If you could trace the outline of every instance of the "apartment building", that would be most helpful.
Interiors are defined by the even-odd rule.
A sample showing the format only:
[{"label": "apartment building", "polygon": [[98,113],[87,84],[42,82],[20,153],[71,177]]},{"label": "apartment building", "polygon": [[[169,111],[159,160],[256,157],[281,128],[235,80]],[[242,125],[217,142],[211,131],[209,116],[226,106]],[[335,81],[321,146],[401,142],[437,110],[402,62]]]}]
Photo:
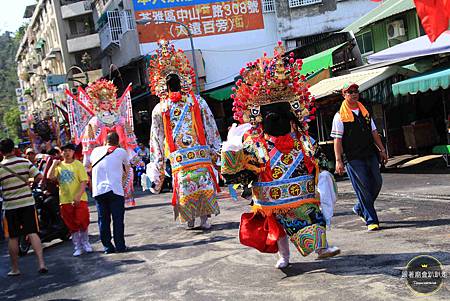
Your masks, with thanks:
[{"label": "apartment building", "polygon": [[279,1],[269,0],[274,4],[276,13],[278,30],[281,38],[286,44],[289,49],[313,44],[328,36],[333,33],[341,30],[380,4],[376,2],[367,0],[277,0]]},{"label": "apartment building", "polygon": [[[24,18],[29,20],[29,24],[18,50],[16,56],[20,86],[27,101],[28,113],[39,119],[52,114],[53,107],[51,103],[57,103],[64,98],[63,88],[60,84],[78,85],[85,82],[85,79],[94,80],[101,76],[101,68],[97,58],[101,55],[99,34],[95,30],[92,11],[91,1],[75,0],[39,0],[37,5],[26,7]],[[75,78],[75,81],[64,82],[66,77],[70,79]],[[79,67],[74,70],[73,66]],[[77,75],[72,73],[82,73]]]}]

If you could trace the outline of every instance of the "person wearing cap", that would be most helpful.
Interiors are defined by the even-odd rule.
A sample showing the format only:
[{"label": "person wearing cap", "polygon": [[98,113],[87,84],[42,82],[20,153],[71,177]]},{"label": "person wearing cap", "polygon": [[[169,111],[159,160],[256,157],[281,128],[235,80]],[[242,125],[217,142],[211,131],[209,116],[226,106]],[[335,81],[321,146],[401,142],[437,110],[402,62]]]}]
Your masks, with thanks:
[{"label": "person wearing cap", "polygon": [[56,179],[59,183],[59,195],[61,210],[61,216],[64,222],[72,234],[72,239],[74,246],[74,251],[73,256],[79,256],[84,252],[93,252],[92,248],[88,240],[88,227],[90,222],[89,218],[88,199],[85,191],[88,181],[88,175],[82,163],[74,158],[76,148],[74,144],[68,144],[62,147],[63,155],[63,161],[55,159],[52,164],[48,173],[49,179]]},{"label": "person wearing cap", "polygon": [[339,110],[334,116],[331,135],[334,139],[334,149],[336,161],[336,173],[342,175],[346,170],[356,194],[358,200],[353,208],[353,212],[361,218],[366,224],[368,231],[372,231],[379,230],[379,222],[376,210],[374,206],[375,201],[381,189],[382,183],[382,179],[380,171],[380,163],[384,164],[387,163],[387,155],[373,120],[365,107],[359,100],[359,86],[354,83],[346,83],[342,89],[342,93],[344,100]]}]

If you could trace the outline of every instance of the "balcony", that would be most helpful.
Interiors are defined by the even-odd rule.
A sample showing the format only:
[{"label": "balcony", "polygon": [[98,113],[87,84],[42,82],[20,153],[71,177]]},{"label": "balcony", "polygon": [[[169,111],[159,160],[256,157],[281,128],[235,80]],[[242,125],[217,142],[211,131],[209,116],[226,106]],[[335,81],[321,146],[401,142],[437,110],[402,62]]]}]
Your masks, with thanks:
[{"label": "balcony", "polygon": [[94,34],[85,35],[80,37],[77,37],[67,40],[67,44],[69,53],[77,52],[80,51],[88,49],[95,48],[100,46],[100,37],[98,33],[94,33]]},{"label": "balcony", "polygon": [[101,17],[98,23],[102,24],[99,30],[101,45],[101,50],[104,51],[113,47],[120,47],[120,42],[123,36],[126,32],[131,31],[136,29],[134,18],[129,10],[125,10],[123,11],[108,11],[103,15]]},{"label": "balcony", "polygon": [[81,1],[77,0],[73,1],[65,0],[61,0],[61,9],[62,19],[66,19],[86,14],[91,13],[92,13],[92,9],[90,1]]}]

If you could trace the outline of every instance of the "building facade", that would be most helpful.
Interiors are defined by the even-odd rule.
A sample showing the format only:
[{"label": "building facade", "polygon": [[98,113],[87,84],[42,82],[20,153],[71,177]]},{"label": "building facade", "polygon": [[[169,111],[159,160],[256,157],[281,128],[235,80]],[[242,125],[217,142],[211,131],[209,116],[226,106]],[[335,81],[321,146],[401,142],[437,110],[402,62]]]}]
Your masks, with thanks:
[{"label": "building facade", "polygon": [[94,20],[100,37],[101,63],[104,74],[109,74],[111,63],[120,68],[127,65],[134,59],[138,58],[140,55],[138,37],[134,16],[133,7],[131,1],[115,0],[93,0]]},{"label": "building facade", "polygon": [[413,0],[386,0],[379,6],[345,28],[343,31],[352,31],[356,38],[361,54],[365,57],[388,48],[416,38],[425,34],[417,15],[414,2]]},{"label": "building facade", "polygon": [[282,40],[286,41],[286,45],[290,48],[300,47],[317,42],[334,32],[339,31],[347,26],[380,4],[371,1],[363,0],[280,0],[274,1],[277,21],[277,29]]},{"label": "building facade", "polygon": [[[100,52],[100,40],[99,35],[95,30],[92,12],[91,2],[78,0],[39,0],[36,5],[26,9],[24,18],[29,18],[29,25],[23,37],[16,55],[20,86],[24,97],[27,101],[28,110],[27,114],[38,119],[53,115],[54,106],[64,98],[63,89],[59,84],[64,84],[69,77],[69,85],[77,85],[81,83],[85,83],[85,79],[93,80],[102,75],[98,59]],[[83,75],[75,74],[81,71],[85,71]],[[76,70],[71,66],[77,66]]]}]

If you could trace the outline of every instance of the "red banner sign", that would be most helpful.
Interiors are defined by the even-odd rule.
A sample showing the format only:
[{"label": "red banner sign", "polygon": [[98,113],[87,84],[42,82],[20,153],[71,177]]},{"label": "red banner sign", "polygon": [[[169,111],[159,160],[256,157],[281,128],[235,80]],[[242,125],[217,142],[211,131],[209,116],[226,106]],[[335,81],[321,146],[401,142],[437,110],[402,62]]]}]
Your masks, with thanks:
[{"label": "red banner sign", "polygon": [[[207,36],[262,29],[264,28],[264,23],[261,5],[261,0],[237,0],[239,1],[218,2],[206,3],[190,6],[180,6],[168,8],[147,10],[141,10],[136,12],[136,20],[146,19],[151,22],[147,25],[137,25],[140,43],[146,43],[155,42],[161,39],[165,39],[174,40],[188,38],[188,32],[185,26],[188,27],[193,37]],[[178,22],[184,25],[172,22]]]}]

